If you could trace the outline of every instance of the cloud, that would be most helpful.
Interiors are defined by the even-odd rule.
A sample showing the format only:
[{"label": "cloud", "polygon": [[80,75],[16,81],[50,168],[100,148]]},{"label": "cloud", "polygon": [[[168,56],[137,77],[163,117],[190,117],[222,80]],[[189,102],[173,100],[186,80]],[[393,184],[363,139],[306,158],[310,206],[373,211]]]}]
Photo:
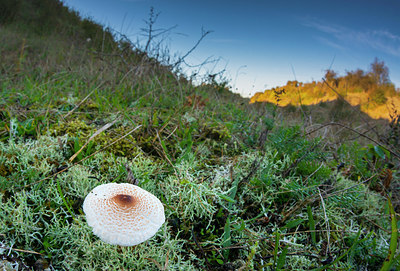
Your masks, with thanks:
[{"label": "cloud", "polygon": [[314,29],[329,35],[330,39],[319,36],[317,38],[320,42],[335,48],[344,48],[344,45],[358,45],[367,46],[376,50],[384,52],[400,58],[400,36],[394,34],[386,30],[364,30],[366,31],[355,30],[341,25],[328,23],[314,19],[307,19],[303,21],[303,25]]},{"label": "cloud", "polygon": [[400,57],[400,36],[395,35],[387,31],[370,31],[372,32],[368,32],[365,38],[365,43],[369,44],[372,48],[382,51],[383,51],[392,55]]},{"label": "cloud", "polygon": [[309,27],[314,28],[322,32],[323,32],[336,35],[340,34],[341,30],[340,27],[333,25],[331,25],[323,24],[317,21],[305,21],[304,25]]},{"label": "cloud", "polygon": [[326,38],[318,36],[316,36],[315,39],[319,41],[319,42],[327,45],[333,48],[343,50],[346,48],[342,46],[337,43],[334,42]]}]

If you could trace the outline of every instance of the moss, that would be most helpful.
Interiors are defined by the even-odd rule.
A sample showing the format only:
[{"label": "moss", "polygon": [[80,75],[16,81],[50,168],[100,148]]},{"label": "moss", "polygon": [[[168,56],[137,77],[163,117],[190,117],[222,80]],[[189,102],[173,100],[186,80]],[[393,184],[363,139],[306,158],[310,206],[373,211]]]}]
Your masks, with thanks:
[{"label": "moss", "polygon": [[204,137],[220,141],[224,141],[231,138],[230,132],[229,131],[226,126],[221,124],[222,123],[218,123],[212,122],[214,123],[205,123],[201,130],[202,130],[203,134]]},{"label": "moss", "polygon": [[[71,150],[78,151],[75,147],[75,141],[78,140],[79,148],[89,140],[89,138],[101,128],[95,125],[89,125],[84,121],[79,119],[75,119],[67,122],[62,122],[54,126],[51,131],[53,135],[68,135],[69,140],[68,140]],[[126,134],[133,128],[129,127],[119,126],[118,127],[109,129],[101,133],[94,138],[91,143],[92,144],[92,149],[99,149],[107,146]],[[134,157],[140,152],[136,141],[132,135],[129,135],[111,146],[106,150],[118,156],[125,156],[129,158]]]},{"label": "moss", "polygon": [[90,136],[90,132],[94,129],[90,127],[82,120],[78,119],[74,119],[67,122],[61,122],[56,125],[53,126],[51,130],[51,135],[57,136],[66,135],[70,136],[71,137],[77,136],[79,134],[81,136],[86,137]]}]

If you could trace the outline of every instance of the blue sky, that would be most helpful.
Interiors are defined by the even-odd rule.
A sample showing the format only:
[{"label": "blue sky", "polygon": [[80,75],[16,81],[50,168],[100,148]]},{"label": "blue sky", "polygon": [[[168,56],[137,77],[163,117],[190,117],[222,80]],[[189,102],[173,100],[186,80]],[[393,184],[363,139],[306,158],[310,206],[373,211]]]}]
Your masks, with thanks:
[{"label": "blue sky", "polygon": [[[186,60],[193,65],[199,64],[210,57],[220,60],[216,63],[201,67],[200,73],[216,73],[225,69],[225,78],[229,80],[232,90],[246,97],[269,88],[286,84],[288,80],[298,80],[304,82],[321,79],[328,67],[342,75],[347,71],[359,69],[368,70],[375,57],[385,62],[389,69],[391,81],[400,88],[400,0],[345,0],[327,1],[323,0],[305,1],[294,0],[278,1],[245,0],[241,1],[229,0],[204,0],[200,1],[182,0],[63,0],[66,5],[78,11],[85,17],[89,17],[126,35],[133,41],[139,39],[144,40],[140,29],[145,27],[144,20],[148,19],[150,7],[154,7],[155,11],[160,13],[155,26],[160,29],[175,26],[164,40],[172,55],[177,54],[183,55],[196,43],[201,34],[201,29],[212,31]],[[194,71],[187,69],[188,74]]]}]

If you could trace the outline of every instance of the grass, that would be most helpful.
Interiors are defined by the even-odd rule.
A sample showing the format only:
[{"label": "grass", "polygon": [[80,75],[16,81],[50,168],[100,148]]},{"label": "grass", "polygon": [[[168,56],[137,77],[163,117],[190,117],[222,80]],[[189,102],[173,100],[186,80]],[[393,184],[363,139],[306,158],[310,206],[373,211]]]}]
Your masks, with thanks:
[{"label": "grass", "polygon": [[[282,120],[275,106],[262,107],[228,91],[225,82],[214,82],[195,85],[177,72],[142,54],[124,51],[110,43],[116,54],[106,54],[77,39],[72,42],[58,34],[39,35],[25,32],[14,25],[0,27],[1,36],[7,42],[1,43],[0,150],[0,255],[2,268],[31,269],[46,265],[52,270],[262,270],[309,269],[330,270],[398,268],[399,253],[394,232],[399,205],[396,201],[398,177],[398,160],[379,146],[343,141],[339,144],[330,137],[317,133],[307,134],[306,123],[291,124]],[[126,182],[129,169],[139,182],[139,186],[156,195],[165,207],[166,222],[152,239],[133,247],[121,247],[105,244],[94,235],[86,222],[81,206],[85,197],[96,185],[112,182]],[[384,186],[384,173],[391,171],[390,185]],[[388,202],[386,190],[392,192],[393,209]]]}]

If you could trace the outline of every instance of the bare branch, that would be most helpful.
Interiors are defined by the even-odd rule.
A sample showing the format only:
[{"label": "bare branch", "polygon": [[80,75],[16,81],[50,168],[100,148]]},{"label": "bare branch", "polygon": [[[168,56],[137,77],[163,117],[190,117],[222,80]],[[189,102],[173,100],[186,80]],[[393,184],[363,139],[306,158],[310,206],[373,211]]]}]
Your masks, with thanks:
[{"label": "bare branch", "polygon": [[386,150],[399,159],[400,159],[400,154],[398,154],[389,148],[390,147],[385,146],[379,142],[368,136],[362,133],[361,133],[354,129],[343,124],[334,122],[333,122],[322,125],[321,127],[320,127],[305,134],[306,136],[319,130],[327,126],[334,125],[340,126],[353,132],[373,142],[379,146]]},{"label": "bare branch", "polygon": [[184,63],[185,58],[191,54],[199,45],[204,38],[209,34],[213,32],[213,31],[210,30],[206,31],[202,28],[201,31],[201,36],[194,46],[183,56],[179,58],[177,62],[172,66],[176,67],[179,66],[183,61]]},{"label": "bare branch", "polygon": [[154,29],[153,31],[153,27],[160,13],[154,14],[154,7],[151,7],[150,10],[149,19],[147,22],[145,19],[145,23],[148,25],[148,29],[142,29],[145,30],[148,34],[148,38],[144,51],[147,52],[148,52],[148,49],[153,38],[152,36]]},{"label": "bare branch", "polygon": [[[323,81],[328,87],[330,89],[342,100],[349,105],[350,105],[351,109],[355,112],[357,112],[349,102],[336,90],[324,79],[326,78],[322,78]],[[376,130],[372,128],[367,120],[360,114],[359,115],[360,117],[366,124],[377,136],[379,138],[380,136]],[[358,113],[360,113],[359,111]]]}]

